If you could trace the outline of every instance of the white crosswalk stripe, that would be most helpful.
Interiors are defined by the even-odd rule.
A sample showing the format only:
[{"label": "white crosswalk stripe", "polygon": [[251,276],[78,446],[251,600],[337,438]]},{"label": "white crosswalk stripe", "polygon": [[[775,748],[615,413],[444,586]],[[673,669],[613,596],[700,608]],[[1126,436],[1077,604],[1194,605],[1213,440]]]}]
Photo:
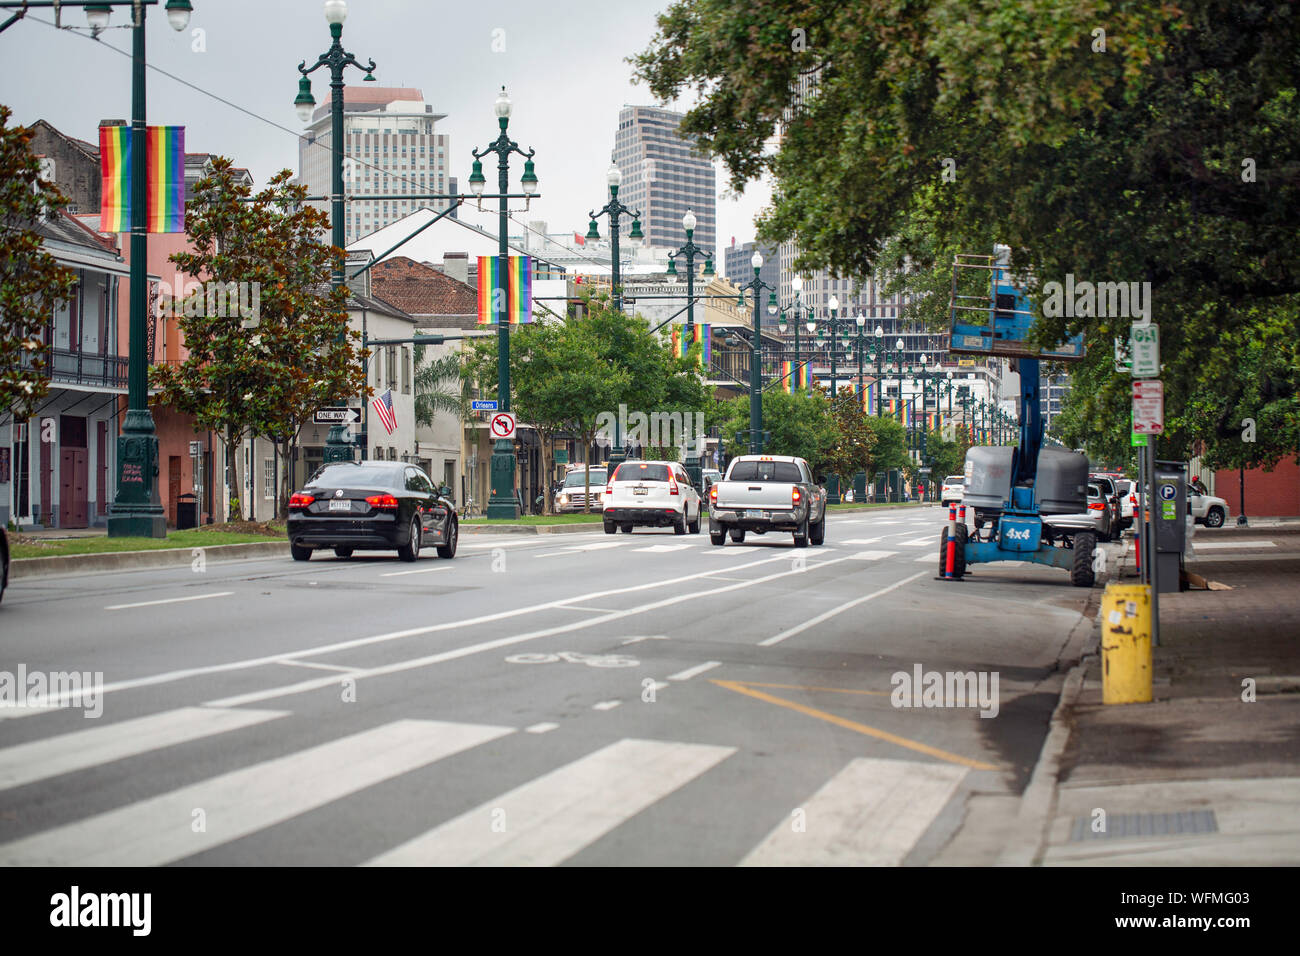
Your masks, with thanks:
[{"label": "white crosswalk stripe", "polygon": [[789,818],[778,824],[765,840],[742,860],[742,865],[790,865],[899,866],[955,792],[968,770],[947,764],[858,757],[803,803],[802,827]]},{"label": "white crosswalk stripe", "polygon": [[894,556],[899,552],[894,551],[877,550],[868,550],[858,552],[850,557],[854,560],[877,560]]},{"label": "white crosswalk stripe", "polygon": [[931,536],[927,536],[905,541],[896,542],[897,546],[908,547],[913,547],[922,546],[933,543],[936,543]]},{"label": "white crosswalk stripe", "polygon": [[284,716],[288,712],[194,707],[193,706],[73,732],[0,750],[0,790],[21,786],[43,779],[250,726]]},{"label": "white crosswalk stripe", "polygon": [[487,802],[370,861],[370,865],[554,865],[563,862],[649,806],[703,774],[735,751],[731,747],[625,739],[536,779]]},{"label": "white crosswalk stripe", "polygon": [[[422,720],[401,720],[238,770],[0,846],[0,865],[152,866],[166,864],[240,838],[470,748],[514,732],[512,728]],[[206,831],[195,832],[192,826],[196,809],[204,812]]]},{"label": "white crosswalk stripe", "polygon": [[632,550],[639,552],[658,553],[669,553],[691,548],[694,544],[673,544],[675,545],[662,544],[650,545],[652,546],[633,548]]}]

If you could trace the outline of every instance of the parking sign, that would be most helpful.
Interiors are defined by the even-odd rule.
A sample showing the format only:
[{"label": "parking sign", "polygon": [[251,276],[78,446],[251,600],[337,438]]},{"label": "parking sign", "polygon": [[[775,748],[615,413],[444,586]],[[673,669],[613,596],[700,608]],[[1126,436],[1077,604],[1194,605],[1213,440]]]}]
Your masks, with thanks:
[{"label": "parking sign", "polygon": [[1133,433],[1137,435],[1163,434],[1163,382],[1157,379],[1133,380],[1132,401]]}]

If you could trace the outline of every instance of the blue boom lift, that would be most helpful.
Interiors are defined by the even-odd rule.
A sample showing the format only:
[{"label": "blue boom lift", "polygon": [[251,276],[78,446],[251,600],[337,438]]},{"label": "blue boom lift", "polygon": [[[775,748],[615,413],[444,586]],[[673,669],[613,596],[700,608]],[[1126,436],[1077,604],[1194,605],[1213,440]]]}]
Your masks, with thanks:
[{"label": "blue boom lift", "polygon": [[[1040,397],[1040,360],[1077,361],[1085,357],[1081,334],[1052,349],[1038,349],[1028,342],[1033,321],[1031,304],[1009,278],[1009,248],[997,245],[993,256],[960,255],[953,264],[951,353],[1008,357],[1020,380],[1019,446],[976,446],[967,451],[963,503],[974,509],[974,530],[969,532],[964,523],[956,525],[954,578],[960,579],[969,565],[998,561],[1026,561],[1068,570],[1075,586],[1090,587],[1094,583],[1093,556],[1097,537],[1087,509],[1087,457],[1069,450],[1043,447],[1044,433]],[[978,275],[980,285],[987,275],[988,294],[964,294]],[[940,542],[940,571],[945,572],[948,531],[945,527]]]}]

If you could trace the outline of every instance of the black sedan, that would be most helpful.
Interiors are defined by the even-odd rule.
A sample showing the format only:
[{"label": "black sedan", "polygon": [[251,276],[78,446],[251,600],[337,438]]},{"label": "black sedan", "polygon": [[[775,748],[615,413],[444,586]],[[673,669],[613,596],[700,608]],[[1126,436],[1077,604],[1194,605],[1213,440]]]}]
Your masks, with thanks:
[{"label": "black sedan", "polygon": [[348,558],[357,550],[396,550],[403,561],[416,561],[422,547],[436,546],[440,558],[454,558],[458,539],[458,521],[448,488],[437,488],[421,468],[403,462],[366,460],[326,464],[317,471],[302,490],[291,497],[287,526],[293,559],[303,561],[309,560],[313,550],[331,548],[338,557]]}]

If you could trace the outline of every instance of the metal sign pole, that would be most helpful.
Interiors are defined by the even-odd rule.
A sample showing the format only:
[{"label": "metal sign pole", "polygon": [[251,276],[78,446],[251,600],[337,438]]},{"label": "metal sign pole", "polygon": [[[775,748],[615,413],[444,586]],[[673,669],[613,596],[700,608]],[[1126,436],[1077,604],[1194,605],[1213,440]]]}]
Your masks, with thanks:
[{"label": "metal sign pole", "polygon": [[1156,435],[1149,435],[1146,449],[1147,467],[1151,504],[1149,544],[1150,564],[1151,610],[1151,642],[1153,647],[1159,646],[1159,574],[1157,546],[1155,533],[1156,521],[1155,508],[1157,504],[1156,498],[1155,453]]}]

